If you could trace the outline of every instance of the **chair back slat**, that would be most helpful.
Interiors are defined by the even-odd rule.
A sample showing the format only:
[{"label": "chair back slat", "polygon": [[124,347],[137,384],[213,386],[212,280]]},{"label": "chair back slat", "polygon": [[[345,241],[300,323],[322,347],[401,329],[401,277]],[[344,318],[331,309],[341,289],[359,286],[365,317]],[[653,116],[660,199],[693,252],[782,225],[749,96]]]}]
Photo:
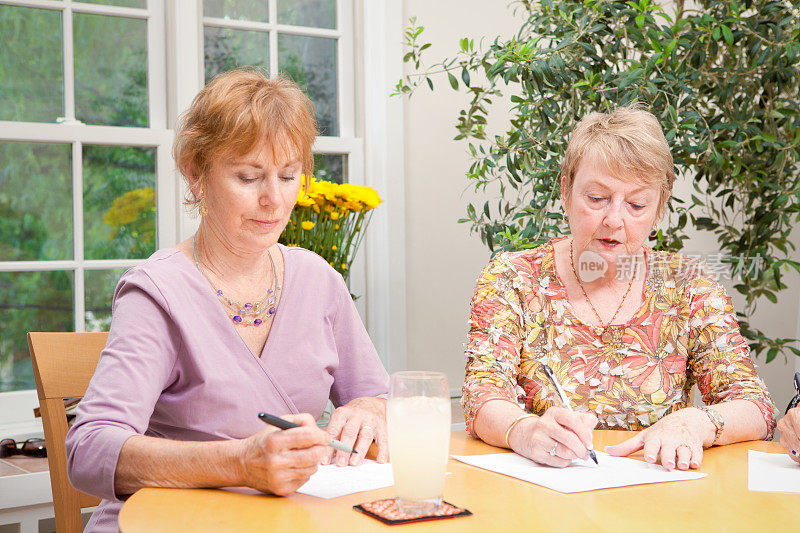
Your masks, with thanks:
[{"label": "chair back slat", "polygon": [[30,332],[27,337],[38,395],[47,450],[56,525],[58,533],[78,533],[83,531],[80,508],[96,506],[100,502],[98,498],[79,491],[70,484],[67,474],[65,439],[68,428],[63,398],[82,397],[85,393],[107,339],[107,333],[62,333]]}]

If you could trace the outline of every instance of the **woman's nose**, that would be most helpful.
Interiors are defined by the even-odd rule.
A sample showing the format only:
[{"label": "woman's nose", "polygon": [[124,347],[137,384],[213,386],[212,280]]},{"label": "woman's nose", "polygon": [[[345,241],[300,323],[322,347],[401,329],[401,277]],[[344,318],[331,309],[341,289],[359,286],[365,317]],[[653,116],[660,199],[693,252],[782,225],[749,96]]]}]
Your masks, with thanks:
[{"label": "woman's nose", "polygon": [[262,181],[262,186],[259,191],[259,200],[260,204],[265,206],[274,205],[279,202],[280,195],[277,178],[274,179],[270,177]]},{"label": "woman's nose", "polygon": [[603,221],[607,227],[616,229],[622,226],[622,210],[623,206],[617,202],[610,202]]}]

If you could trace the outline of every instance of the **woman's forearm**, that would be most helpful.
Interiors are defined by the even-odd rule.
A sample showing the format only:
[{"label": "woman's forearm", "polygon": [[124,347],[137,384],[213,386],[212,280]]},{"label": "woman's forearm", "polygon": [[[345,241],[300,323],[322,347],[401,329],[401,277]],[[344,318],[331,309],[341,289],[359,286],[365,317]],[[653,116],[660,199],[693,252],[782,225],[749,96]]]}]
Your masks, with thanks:
[{"label": "woman's forearm", "polygon": [[473,424],[473,428],[476,434],[485,442],[492,445],[502,447],[506,447],[505,436],[509,427],[517,417],[527,413],[517,405],[507,401],[499,400],[492,400],[485,403],[476,414]]},{"label": "woman's forearm", "polygon": [[236,486],[243,484],[240,440],[234,440],[199,442],[187,442],[137,435],[126,440],[121,449],[116,467],[114,484],[116,495],[121,496],[128,495],[143,487],[157,487],[182,488]]},{"label": "woman's forearm", "polygon": [[738,399],[707,406],[718,412],[724,420],[724,429],[715,445],[722,445],[745,441],[762,439],[767,436],[768,428],[761,411],[753,402],[743,399]]}]

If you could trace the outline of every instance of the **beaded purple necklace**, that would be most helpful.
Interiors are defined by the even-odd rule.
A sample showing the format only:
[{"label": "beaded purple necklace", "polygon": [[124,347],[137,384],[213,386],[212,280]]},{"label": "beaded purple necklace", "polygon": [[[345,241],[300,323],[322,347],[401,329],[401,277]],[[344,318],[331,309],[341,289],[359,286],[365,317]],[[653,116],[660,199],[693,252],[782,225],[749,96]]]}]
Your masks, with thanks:
[{"label": "beaded purple necklace", "polygon": [[226,312],[232,321],[236,325],[257,327],[270,320],[274,317],[277,307],[277,298],[281,287],[277,285],[276,269],[270,252],[268,252],[272,276],[271,286],[262,300],[255,303],[246,302],[241,303],[231,299],[224,295],[223,291],[217,288],[199,264],[196,251],[196,234],[193,238],[192,249],[195,266],[203,275],[212,287],[221,303],[226,307]]}]

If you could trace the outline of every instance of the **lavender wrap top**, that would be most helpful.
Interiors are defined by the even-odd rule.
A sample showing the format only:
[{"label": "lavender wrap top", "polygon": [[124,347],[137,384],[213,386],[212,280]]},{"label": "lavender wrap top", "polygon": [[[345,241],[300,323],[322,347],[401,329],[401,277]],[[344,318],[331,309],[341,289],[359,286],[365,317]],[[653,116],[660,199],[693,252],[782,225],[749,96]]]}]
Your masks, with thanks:
[{"label": "lavender wrap top", "polygon": [[355,308],[343,278],[320,257],[308,250],[279,246],[284,258],[285,270],[282,296],[269,336],[261,354],[254,354],[237,332],[206,279],[181,252],[173,248],[158,251],[145,262],[127,271],[121,278],[114,293],[113,314],[108,341],[66,441],[69,478],[77,489],[104,498],[87,527],[87,531],[118,531],[117,516],[122,503],[114,492],[114,476],[119,453],[124,441],[135,434],[179,440],[206,441],[247,437],[265,428],[256,415],[263,410],[277,415],[306,412],[317,418],[321,415],[329,398],[338,407],[357,397],[388,395],[388,377]]}]

